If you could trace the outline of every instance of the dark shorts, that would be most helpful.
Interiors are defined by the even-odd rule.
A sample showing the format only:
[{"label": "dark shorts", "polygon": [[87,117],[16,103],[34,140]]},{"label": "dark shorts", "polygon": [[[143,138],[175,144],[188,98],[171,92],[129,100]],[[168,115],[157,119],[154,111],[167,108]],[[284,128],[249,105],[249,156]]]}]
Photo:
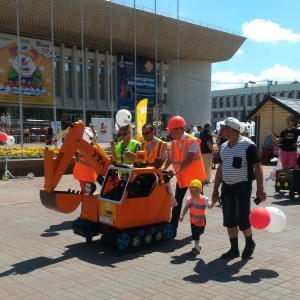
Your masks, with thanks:
[{"label": "dark shorts", "polygon": [[250,203],[252,188],[252,181],[244,181],[233,185],[229,185],[224,182],[222,183],[221,196],[223,215],[223,225],[228,228],[232,228],[238,226],[241,231],[248,230],[251,226],[249,220],[250,210],[251,206]]},{"label": "dark shorts", "polygon": [[192,223],[191,222],[191,226],[192,238],[194,240],[200,240],[200,234],[201,236],[204,232],[205,228],[205,226],[197,226]]}]

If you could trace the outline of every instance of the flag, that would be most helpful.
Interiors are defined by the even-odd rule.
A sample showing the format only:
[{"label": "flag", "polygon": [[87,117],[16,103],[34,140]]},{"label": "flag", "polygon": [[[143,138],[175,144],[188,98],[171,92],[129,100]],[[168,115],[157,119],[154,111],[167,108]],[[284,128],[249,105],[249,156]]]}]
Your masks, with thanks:
[{"label": "flag", "polygon": [[148,99],[146,98],[144,99],[142,99],[138,104],[136,108],[136,114],[137,118],[136,131],[137,140],[141,142],[142,141],[143,141],[142,131],[142,127],[145,123],[146,125],[147,115],[147,109]]}]

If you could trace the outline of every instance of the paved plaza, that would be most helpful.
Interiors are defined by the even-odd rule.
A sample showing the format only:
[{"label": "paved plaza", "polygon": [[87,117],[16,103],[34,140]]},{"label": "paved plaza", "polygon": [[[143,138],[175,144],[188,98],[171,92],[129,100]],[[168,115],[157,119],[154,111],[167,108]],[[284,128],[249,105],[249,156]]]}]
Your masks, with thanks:
[{"label": "paved plaza", "polygon": [[[26,179],[16,179],[0,182],[0,296],[1,300],[17,299],[191,299],[300,299],[300,240],[299,223],[300,201],[297,194],[294,201],[289,200],[288,193],[274,193],[274,183],[266,182],[267,198],[266,206],[274,206],[280,208],[286,215],[288,221],[286,229],[280,233],[274,234],[264,231],[254,230],[254,239],[257,245],[252,259],[246,260],[239,258],[227,261],[218,258],[230,248],[226,230],[222,225],[221,209],[219,205],[207,211],[207,226],[201,241],[202,250],[200,255],[195,258],[189,254],[193,246],[191,242],[189,218],[180,223],[176,239],[160,245],[141,248],[132,253],[122,253],[101,243],[99,238],[95,238],[92,244],[86,244],[82,237],[74,235],[71,229],[72,221],[78,217],[79,209],[71,214],[64,214],[46,209],[39,200],[39,190],[43,188],[44,178],[39,177],[32,180]],[[56,190],[79,189],[78,182],[70,175],[65,175]],[[204,194],[211,197],[213,183],[204,187]],[[264,166],[264,173],[267,177],[275,166]],[[240,237],[240,250],[244,249],[244,238]],[[253,188],[253,199],[256,194]],[[176,182],[172,178],[172,186]]]}]

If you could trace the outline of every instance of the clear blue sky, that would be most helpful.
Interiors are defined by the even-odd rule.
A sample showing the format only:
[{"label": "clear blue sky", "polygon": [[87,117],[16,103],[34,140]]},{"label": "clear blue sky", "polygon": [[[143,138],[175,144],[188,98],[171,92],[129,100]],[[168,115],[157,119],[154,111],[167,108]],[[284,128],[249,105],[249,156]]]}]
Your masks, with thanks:
[{"label": "clear blue sky", "polygon": [[[208,0],[156,0],[156,11],[172,15],[176,18],[178,9],[177,3],[179,2],[179,14],[180,18],[184,18],[218,27],[225,28],[238,33],[247,39],[237,52],[229,61],[213,64],[212,69],[212,89],[225,89],[241,87],[248,81],[254,81],[262,85],[266,84],[265,80],[271,80],[281,82],[285,82],[297,80],[300,81],[300,65],[299,61],[300,49],[300,24],[299,20],[300,4],[300,0]],[[137,9],[143,7],[155,10],[155,0],[135,0]],[[121,1],[117,0],[115,2],[133,6],[134,0]]]}]

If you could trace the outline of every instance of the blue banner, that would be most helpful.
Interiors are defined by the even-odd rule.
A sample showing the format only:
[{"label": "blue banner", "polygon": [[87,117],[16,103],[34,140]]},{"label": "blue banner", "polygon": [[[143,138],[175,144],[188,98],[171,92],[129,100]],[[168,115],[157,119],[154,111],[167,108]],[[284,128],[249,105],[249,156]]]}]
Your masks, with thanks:
[{"label": "blue banner", "polygon": [[[134,55],[124,54],[120,53],[117,55],[118,65],[118,109],[124,109],[135,110],[135,91],[137,96],[137,104],[141,99],[148,98],[148,108],[152,108],[156,103],[156,92],[155,94],[156,87],[155,64],[155,60],[151,58],[139,57],[136,58],[136,83],[135,80],[135,62]],[[135,83],[136,85],[136,92],[135,89]]]}]

